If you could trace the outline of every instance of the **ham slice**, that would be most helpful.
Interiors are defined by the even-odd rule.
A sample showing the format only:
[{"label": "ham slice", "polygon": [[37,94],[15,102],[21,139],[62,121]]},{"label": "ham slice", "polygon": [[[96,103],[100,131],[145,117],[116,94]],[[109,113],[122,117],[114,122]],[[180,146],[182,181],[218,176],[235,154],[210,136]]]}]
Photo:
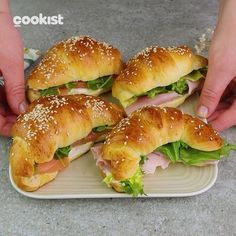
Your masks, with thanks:
[{"label": "ham slice", "polygon": [[189,88],[188,93],[188,95],[190,95],[194,92],[195,92],[198,87],[199,87],[201,80],[201,79],[197,81],[193,81],[187,80],[188,88]]},{"label": "ham slice", "polygon": [[148,106],[153,105],[160,105],[167,102],[182,96],[175,92],[168,92],[170,93],[166,93],[160,94],[158,95],[153,98],[149,98],[146,96],[142,96],[138,98],[138,100],[126,108],[125,107],[125,111],[128,115],[132,113],[133,111],[138,110],[138,109],[148,105]]},{"label": "ham slice", "polygon": [[68,157],[66,157],[59,160],[53,159],[50,161],[45,163],[39,164],[36,167],[36,173],[39,174],[50,173],[60,171],[69,165],[69,161],[70,162]]},{"label": "ham slice", "polygon": [[102,150],[102,144],[98,144],[94,146],[91,149],[92,155],[93,153],[94,158],[96,161],[96,165],[101,169],[103,173],[107,175],[108,174],[110,173],[110,163],[102,158],[102,153],[101,148]]},{"label": "ham slice", "polygon": [[108,132],[108,130],[105,130],[101,132],[95,132],[91,131],[88,136],[84,138],[79,140],[72,144],[72,148],[73,147],[83,144],[90,142],[94,142],[100,137]]},{"label": "ham slice", "polygon": [[[125,109],[125,110],[128,115],[132,113],[134,111],[145,106],[155,105],[157,106],[176,99],[182,96],[184,96],[174,92],[168,92],[170,93],[166,93],[160,94],[158,95],[153,98],[149,98],[146,96],[142,96],[138,98],[138,100],[126,108]],[[200,82],[201,81],[190,81],[188,80],[187,82],[189,90],[188,91],[187,95],[190,95],[197,89]]]},{"label": "ham slice", "polygon": [[69,153],[68,157],[64,157],[59,160],[53,158],[51,161],[39,164],[36,165],[36,172],[37,174],[50,173],[60,171],[65,168],[69,166],[69,163],[88,151],[90,150],[88,149],[92,146],[93,142],[89,142],[85,144],[77,145],[77,146],[73,144],[72,147],[71,151]]},{"label": "ham slice", "polygon": [[147,160],[144,163],[142,167],[143,172],[146,174],[154,174],[155,171],[158,166],[159,166],[163,169],[165,169],[169,166],[170,160],[169,160],[160,153],[156,152],[155,153],[151,153],[147,156]]},{"label": "ham slice", "polygon": [[53,159],[51,161],[37,165],[36,169],[36,173],[39,174],[57,172],[55,171],[60,171],[69,165],[69,163],[75,159],[79,156],[88,151],[89,149],[96,140],[102,135],[108,131],[106,129],[104,132],[94,133],[96,132],[91,132],[86,138],[79,140],[72,144],[72,148],[70,152],[68,157],[65,157],[59,160]]},{"label": "ham slice", "polygon": [[[148,156],[148,158],[142,166],[142,170],[143,170],[145,174],[153,174],[158,166],[159,166],[163,169],[166,169],[168,166],[170,162],[167,158],[166,158],[160,153],[154,152],[156,153],[150,153]],[[102,150],[102,144],[97,144],[91,148],[91,151],[96,161],[96,165],[102,170],[105,175],[109,174],[111,169],[109,161],[103,159],[102,157],[102,153],[101,148]]]}]

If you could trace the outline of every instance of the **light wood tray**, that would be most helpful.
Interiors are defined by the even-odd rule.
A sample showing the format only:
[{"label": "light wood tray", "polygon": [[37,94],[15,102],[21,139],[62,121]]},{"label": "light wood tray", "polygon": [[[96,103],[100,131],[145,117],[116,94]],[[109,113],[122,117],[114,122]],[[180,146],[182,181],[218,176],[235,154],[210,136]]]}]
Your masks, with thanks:
[{"label": "light wood tray", "polygon": [[[28,197],[42,199],[54,199],[77,198],[122,198],[133,197],[129,195],[121,193],[117,193],[113,190],[106,187],[102,180],[99,170],[96,166],[91,151],[72,162],[70,166],[59,173],[55,180],[36,191],[31,193],[22,191],[17,187],[12,179],[10,169],[9,170],[10,179],[13,186],[18,192]],[[165,170],[158,168],[154,175],[146,175],[144,178],[144,190],[147,196],[140,196],[143,197],[179,197],[196,195],[204,192],[211,188],[216,181],[218,170],[217,164],[204,167],[190,167],[179,164],[171,165]],[[185,113],[194,114],[197,100],[196,96],[189,99],[181,108]]]}]

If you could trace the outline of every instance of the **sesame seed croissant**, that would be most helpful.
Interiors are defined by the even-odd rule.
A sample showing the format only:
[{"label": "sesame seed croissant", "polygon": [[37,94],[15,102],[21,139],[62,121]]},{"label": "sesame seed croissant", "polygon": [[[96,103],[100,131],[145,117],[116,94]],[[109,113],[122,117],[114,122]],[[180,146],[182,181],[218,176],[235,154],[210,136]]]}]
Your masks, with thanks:
[{"label": "sesame seed croissant", "polygon": [[208,125],[199,119],[183,113],[179,110],[175,108],[159,108],[156,106],[150,106],[137,110],[128,117],[121,120],[107,136],[103,145],[91,148],[97,163],[105,177],[105,182],[117,191],[130,193],[137,195],[133,190],[139,186],[138,194],[142,193],[141,175],[147,171],[142,167],[146,167],[150,161],[149,165],[159,161],[154,168],[154,172],[157,165],[167,167],[169,163],[181,162],[187,165],[198,165],[207,164],[208,161],[217,160],[224,154],[228,154],[221,148],[226,147],[227,151],[234,149],[233,145],[225,146],[223,140],[216,131],[215,131]]},{"label": "sesame seed croissant", "polygon": [[[31,104],[25,114],[19,116],[12,130],[13,142],[10,151],[10,164],[12,177],[17,186],[26,191],[33,191],[50,181],[54,179],[60,170],[69,165],[69,162],[73,160],[89,150],[89,149],[98,138],[108,132],[107,127],[111,127],[120,121],[124,114],[122,110],[113,104],[96,97],[84,95],[68,95],[64,96],[49,96],[38,99]],[[96,130],[97,126],[100,129]]]},{"label": "sesame seed croissant", "polygon": [[128,61],[127,66],[119,75],[115,81],[112,88],[112,95],[117,98],[126,110],[127,114],[131,114],[133,111],[146,105],[155,105],[176,107],[184,102],[184,100],[198,88],[200,79],[205,76],[198,70],[207,66],[207,59],[201,56],[195,54],[186,46],[163,48],[165,47],[152,46],[154,47],[147,48],[139,53],[133,58]]},{"label": "sesame seed croissant", "polygon": [[41,96],[50,95],[84,94],[91,95],[98,95],[111,89],[112,83],[117,74],[119,74],[123,66],[121,55],[119,50],[103,42],[99,42],[87,36],[83,36],[79,37],[73,37],[59,42],[47,51],[42,60],[32,71],[29,75],[27,83],[28,85],[28,97],[31,102]]}]

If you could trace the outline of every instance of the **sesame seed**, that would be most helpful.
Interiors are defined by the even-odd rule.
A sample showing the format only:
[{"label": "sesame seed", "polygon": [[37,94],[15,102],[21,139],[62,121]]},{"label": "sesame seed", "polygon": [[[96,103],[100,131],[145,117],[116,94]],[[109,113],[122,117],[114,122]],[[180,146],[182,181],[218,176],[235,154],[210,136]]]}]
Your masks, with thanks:
[{"label": "sesame seed", "polygon": [[26,130],[26,138],[29,140],[33,139],[36,140],[38,134],[45,134],[49,129],[49,128],[52,121],[55,125],[57,122],[51,114],[57,107],[61,107],[69,103],[67,101],[64,97],[64,99],[59,99],[58,97],[54,96],[47,96],[49,97],[44,98],[48,100],[50,105],[36,104],[32,111],[23,115],[18,118],[18,121],[22,123],[23,127],[28,130]]}]

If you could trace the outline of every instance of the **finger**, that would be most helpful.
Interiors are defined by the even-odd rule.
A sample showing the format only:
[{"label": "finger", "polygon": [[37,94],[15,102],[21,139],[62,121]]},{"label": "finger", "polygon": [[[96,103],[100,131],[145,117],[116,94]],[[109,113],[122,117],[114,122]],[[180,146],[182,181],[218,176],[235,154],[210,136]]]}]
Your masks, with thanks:
[{"label": "finger", "polygon": [[216,110],[208,119],[207,117],[207,121],[211,123],[213,121],[217,119],[222,113],[226,111],[226,109],[219,109],[221,110]]},{"label": "finger", "polygon": [[17,118],[18,117],[14,115],[10,115],[6,117],[6,121],[9,123],[15,123]]},{"label": "finger", "polygon": [[5,106],[0,103],[0,115],[5,116],[6,116],[6,110]]},{"label": "finger", "polygon": [[215,120],[218,116],[232,105],[232,103],[222,102],[220,102],[217,107],[215,111],[209,116],[207,120],[210,122],[213,120]]},{"label": "finger", "polygon": [[5,87],[0,86],[0,101],[6,101],[5,88]]},{"label": "finger", "polygon": [[213,65],[210,65],[209,68],[205,82],[201,93],[199,101],[198,109],[197,111],[199,116],[204,118],[208,117],[213,113],[217,106],[222,95],[230,80],[229,75],[226,74],[223,70],[219,69]]},{"label": "finger", "polygon": [[10,108],[7,103],[5,92],[5,88],[4,87],[0,87],[0,115],[4,115],[5,117],[7,116],[14,115],[14,114]]},{"label": "finger", "polygon": [[218,131],[221,131],[231,127],[232,126],[236,124],[236,102],[234,102],[231,107],[227,109],[223,112],[214,120],[210,122],[213,127],[214,128]]},{"label": "finger", "polygon": [[12,116],[17,117],[15,114],[15,112],[14,114],[6,103],[1,103],[0,101],[0,115],[4,116],[5,117]]},{"label": "finger", "polygon": [[228,98],[224,101],[230,104],[232,104],[236,98],[236,94],[234,94],[232,95]]},{"label": "finger", "polygon": [[5,117],[0,115],[0,135],[6,136],[9,137],[11,136],[11,128],[13,124],[14,123],[10,121],[9,123]]},{"label": "finger", "polygon": [[13,63],[11,67],[3,70],[3,74],[5,81],[5,85],[7,100],[9,105],[14,113],[19,114],[24,112],[26,108],[27,105],[25,95],[25,86],[24,75],[24,71],[23,58],[21,62],[21,60],[17,62]]},{"label": "finger", "polygon": [[225,102],[221,102],[217,105],[216,112],[218,110],[227,109],[233,104],[231,103]]},{"label": "finger", "polygon": [[228,86],[223,93],[220,100],[223,101],[225,101],[226,100],[234,94],[234,91],[229,87],[231,86]]},{"label": "finger", "polygon": [[236,89],[236,86],[235,77],[229,84],[223,93],[221,97],[222,102],[223,101],[227,100],[232,97],[235,93]]},{"label": "finger", "polygon": [[6,115],[4,116],[12,116],[12,115],[16,116],[15,113],[12,112],[8,105],[6,105],[5,109],[5,113]]},{"label": "finger", "polygon": [[6,123],[1,132],[0,135],[7,137],[11,137],[11,129],[14,123]]}]

